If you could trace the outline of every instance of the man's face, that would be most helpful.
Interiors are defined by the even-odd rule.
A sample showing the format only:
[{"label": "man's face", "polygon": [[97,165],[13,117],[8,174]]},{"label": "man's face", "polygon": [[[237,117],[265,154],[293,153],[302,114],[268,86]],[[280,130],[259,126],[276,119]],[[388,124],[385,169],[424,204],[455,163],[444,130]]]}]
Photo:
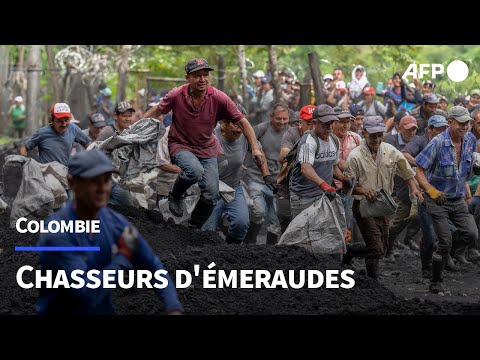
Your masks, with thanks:
[{"label": "man's face", "polygon": [[314,122],[312,120],[308,121],[301,119],[299,125],[300,132],[302,135],[307,131],[312,130],[314,126]]},{"label": "man's face", "polygon": [[335,122],[333,130],[334,134],[338,137],[343,138],[347,135],[347,133],[350,129],[350,122],[351,122],[350,118],[345,118]]},{"label": "man's face", "polygon": [[447,111],[448,107],[448,103],[444,100],[442,98],[442,101],[441,99],[437,105],[437,109],[440,109],[444,111]]},{"label": "man's face", "polygon": [[338,70],[334,70],[333,75],[335,81],[342,81],[344,80],[344,76],[342,70],[336,69]]},{"label": "man's face", "polygon": [[432,139],[447,129],[448,127],[446,124],[445,126],[437,127],[429,126],[428,129],[429,138],[430,140]]},{"label": "man's face", "polygon": [[54,118],[54,119],[51,123],[52,126],[55,132],[56,132],[59,134],[64,134],[66,131],[70,123],[71,118],[67,117],[63,117],[61,118]]},{"label": "man's face", "polygon": [[274,131],[279,132],[283,131],[288,124],[289,120],[289,113],[286,109],[282,108],[277,108],[273,114],[271,120],[271,125]]},{"label": "man's face", "polygon": [[114,116],[119,129],[122,131],[126,129],[131,125],[133,118],[133,113],[130,109],[126,111],[118,114],[116,112]]},{"label": "man's face", "polygon": [[479,136],[480,138],[480,113],[478,113],[475,117],[471,124],[472,126],[472,132],[477,135],[474,136]]},{"label": "man's face", "polygon": [[203,92],[207,90],[207,87],[209,83],[209,71],[205,69],[195,71],[185,76],[187,81],[189,84],[192,91],[197,92]]},{"label": "man's face", "polygon": [[480,104],[480,95],[474,94],[470,96],[470,102],[472,106],[479,104]]},{"label": "man's face", "polygon": [[452,118],[448,119],[451,137],[463,138],[464,135],[468,132],[469,126],[469,121],[463,122],[463,123],[456,120]]},{"label": "man's face", "polygon": [[316,120],[315,121],[315,131],[318,137],[323,140],[326,141],[328,140],[333,131],[334,120],[327,122],[323,122]]},{"label": "man's face", "polygon": [[240,127],[237,125],[229,121],[222,121],[220,127],[221,125],[221,130],[224,137],[228,142],[232,142],[236,140],[242,135],[242,131]]},{"label": "man's face", "polygon": [[427,118],[428,118],[433,115],[437,107],[437,104],[435,103],[424,103],[423,105],[423,109],[427,116]]},{"label": "man's face", "polygon": [[423,83],[422,91],[423,95],[430,93],[434,92],[433,91],[433,88],[431,84],[427,83],[425,83],[424,85]]},{"label": "man's face", "polygon": [[364,129],[362,133],[368,146],[372,152],[377,152],[380,145],[383,140],[383,132],[379,132],[370,134],[365,130]]},{"label": "man's face", "polygon": [[392,80],[393,82],[393,86],[396,87],[400,87],[401,85],[401,78],[399,76],[395,76]]},{"label": "man's face", "polygon": [[91,211],[97,211],[101,208],[107,206],[111,193],[112,184],[111,173],[109,172],[93,178],[74,178],[69,175],[68,180],[70,186],[75,195],[76,208],[80,207],[83,209]]},{"label": "man's face", "polygon": [[98,136],[98,135],[100,132],[105,126],[100,127],[96,127],[90,123],[89,124],[89,130],[90,136],[93,142],[94,141],[95,141]]},{"label": "man's face", "polygon": [[403,125],[401,127],[400,125],[398,131],[399,131],[403,139],[406,143],[408,143],[413,139],[416,134],[417,128],[416,126],[409,128],[411,129],[406,129]]},{"label": "man's face", "polygon": [[256,86],[256,87],[260,87],[262,85],[261,82],[261,77],[254,77],[253,80],[254,78],[254,82]]},{"label": "man's face", "polygon": [[355,118],[351,119],[350,124],[350,130],[356,132],[360,131],[362,129],[363,125],[363,123],[364,115],[357,115]]}]

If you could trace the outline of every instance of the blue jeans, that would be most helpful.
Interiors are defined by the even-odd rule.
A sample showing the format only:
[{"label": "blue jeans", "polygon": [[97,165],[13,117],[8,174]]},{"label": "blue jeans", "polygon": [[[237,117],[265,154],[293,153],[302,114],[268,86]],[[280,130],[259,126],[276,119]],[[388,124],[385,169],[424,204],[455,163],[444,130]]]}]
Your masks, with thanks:
[{"label": "blue jeans", "polygon": [[252,218],[252,222],[259,224],[266,220],[267,224],[267,231],[280,236],[281,230],[280,223],[277,214],[278,208],[274,194],[266,185],[249,179],[248,183],[249,193],[253,203]]},{"label": "blue jeans", "polygon": [[353,201],[353,197],[342,192],[339,192],[345,211],[345,214],[347,226],[348,229],[352,229],[353,214],[352,211]]},{"label": "blue jeans", "polygon": [[249,214],[248,207],[244,193],[241,185],[239,184],[235,189],[235,197],[230,203],[226,203],[223,199],[219,199],[210,217],[201,228],[202,231],[208,230],[215,231],[222,220],[223,216],[229,221],[228,235],[240,242],[244,240],[249,228]]},{"label": "blue jeans", "polygon": [[218,198],[219,190],[219,179],[217,159],[216,157],[210,158],[197,158],[192,152],[183,150],[179,152],[174,156],[173,163],[181,168],[182,172],[179,176],[180,178],[191,185],[197,183],[205,199],[210,200],[215,204]]},{"label": "blue jeans", "polygon": [[118,183],[112,181],[112,187],[111,196],[109,201],[108,204],[122,206],[122,205],[133,206],[133,204],[131,196],[128,190],[123,189]]}]

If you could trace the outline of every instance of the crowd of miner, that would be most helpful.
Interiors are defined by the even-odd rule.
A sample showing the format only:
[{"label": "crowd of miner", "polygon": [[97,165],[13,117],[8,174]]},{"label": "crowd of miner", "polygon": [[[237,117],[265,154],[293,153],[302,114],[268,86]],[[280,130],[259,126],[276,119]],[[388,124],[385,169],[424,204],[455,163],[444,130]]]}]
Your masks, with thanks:
[{"label": "crowd of miner", "polygon": [[[343,71],[338,68],[324,77],[326,104],[299,104],[295,82],[287,72],[281,73],[282,102],[274,103],[270,76],[259,69],[254,75],[254,87],[250,86],[250,108],[245,110],[240,97],[227,95],[210,84],[210,73],[214,70],[204,58],[192,58],[185,66],[185,85],[172,89],[160,101],[145,112],[143,117],[163,119],[166,114],[172,114],[172,121],[159,141],[157,158],[160,171],[158,197],[168,198],[170,213],[181,218],[183,214],[182,202],[188,189],[197,183],[202,193],[188,224],[200,230],[223,230],[226,242],[231,244],[256,243],[261,226],[267,227],[267,245],[274,245],[293,218],[323,196],[341,196],[347,223],[347,251],[343,258],[344,263],[351,264],[353,257],[364,258],[368,276],[377,279],[381,274],[380,261],[395,262],[395,248],[407,246],[420,253],[422,268],[418,275],[430,279],[431,292],[443,291],[442,276],[443,270],[458,271],[458,266],[480,262],[478,227],[480,220],[480,178],[473,173],[474,154],[480,133],[480,90],[472,90],[469,100],[455,98],[455,106],[448,109],[448,99],[435,94],[433,81],[404,85],[398,72],[394,74],[387,89],[374,89],[368,81],[365,68],[357,65],[352,72],[352,81],[345,85]],[[40,129],[21,147],[22,156],[38,146],[40,162],[57,161],[68,166],[71,159],[73,144],[77,143],[75,159],[91,141],[105,139],[128,128],[135,120],[136,109],[123,100],[113,108],[113,123],[109,123],[101,112],[90,115],[89,128],[81,131],[74,122],[68,104],[58,103],[52,107],[50,125]],[[376,202],[379,188],[393,196],[400,208],[392,217],[362,217],[359,206],[361,200]],[[298,167],[285,185],[278,182],[278,176],[287,165],[286,155],[296,145]],[[130,193],[113,181],[109,203],[131,205]],[[219,196],[219,179],[235,190],[235,198],[228,203]],[[405,229],[406,235],[402,245],[396,238]],[[419,244],[415,240],[419,231],[423,233]],[[245,189],[252,205],[248,206]]]}]

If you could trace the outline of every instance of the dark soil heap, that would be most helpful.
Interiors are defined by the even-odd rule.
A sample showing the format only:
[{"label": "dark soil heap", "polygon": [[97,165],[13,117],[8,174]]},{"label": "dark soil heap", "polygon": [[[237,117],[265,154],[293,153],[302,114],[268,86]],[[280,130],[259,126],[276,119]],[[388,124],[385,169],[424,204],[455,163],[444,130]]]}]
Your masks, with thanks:
[{"label": "dark soil heap", "polygon": [[[323,286],[317,289],[284,289],[279,287],[275,289],[246,289],[234,288],[204,289],[201,276],[193,277],[193,284],[185,289],[178,289],[179,298],[188,314],[343,314],[480,314],[480,305],[447,302],[437,303],[427,300],[408,301],[397,299],[393,293],[380,283],[357,273],[354,276],[356,283],[352,289],[328,289]],[[193,264],[199,264],[201,271],[214,261],[216,270],[224,269],[227,273],[231,270],[260,269],[268,270],[272,273],[281,268],[287,276],[288,270],[317,269],[325,273],[326,269],[343,269],[337,257],[327,255],[316,256],[301,248],[293,246],[233,245],[226,244],[215,232],[197,232],[184,227],[164,222],[160,212],[131,208],[116,208],[115,209],[136,225],[158,255],[171,275],[178,269],[189,270],[193,275]],[[16,272],[22,266],[27,264],[37,267],[38,257],[35,253],[14,251],[14,247],[20,245],[26,246],[35,244],[38,236],[31,234],[19,234],[13,229],[8,229],[8,217],[3,213],[0,217],[0,245],[3,249],[0,259],[0,314],[33,314],[38,291],[34,289],[25,290],[19,287],[16,281]],[[163,314],[163,306],[151,289],[132,289],[114,289],[114,301],[117,314]]]}]

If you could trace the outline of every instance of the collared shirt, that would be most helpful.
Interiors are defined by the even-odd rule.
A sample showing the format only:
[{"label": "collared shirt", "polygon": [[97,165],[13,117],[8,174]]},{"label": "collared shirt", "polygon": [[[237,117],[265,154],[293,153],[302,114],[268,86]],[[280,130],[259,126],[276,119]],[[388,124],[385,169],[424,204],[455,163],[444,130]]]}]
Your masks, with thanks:
[{"label": "collared shirt", "polygon": [[343,139],[339,138],[339,158],[342,160],[346,160],[353,149],[354,149],[361,144],[362,138],[357,134],[353,132],[349,131],[348,131],[346,136]]},{"label": "collared shirt", "polygon": [[401,151],[409,154],[413,157],[415,157],[427,146],[430,141],[429,137],[427,132],[424,136],[415,136]]},{"label": "collared shirt", "polygon": [[[87,272],[92,269],[99,270],[101,274],[96,277],[102,281],[104,270],[131,270],[134,263],[137,268],[148,270],[153,273],[158,270],[164,269],[164,265],[141,234],[137,237],[139,241],[138,247],[131,261],[122,254],[115,253],[114,249],[118,248],[118,242],[121,237],[125,227],[130,225],[129,221],[121,215],[109,208],[105,207],[99,210],[98,215],[100,226],[100,233],[95,234],[81,233],[42,233],[36,246],[99,246],[101,251],[48,251],[40,253],[39,258],[42,271],[51,270],[55,273],[60,270],[64,270],[71,284],[72,281],[72,272],[76,270],[83,270],[83,274],[79,275],[88,284]],[[48,288],[42,287],[39,292],[39,297],[36,306],[37,312],[41,314],[74,314],[79,315],[110,314],[114,312],[112,301],[112,290],[102,285],[97,288],[91,288],[84,286],[78,289]],[[178,310],[183,311],[174,284],[169,274],[162,276],[168,281],[168,285],[163,289],[153,288],[154,293],[163,301],[166,311]],[[45,221],[47,225],[51,220],[60,221],[78,220],[78,215],[73,207],[73,203],[69,202],[65,207],[49,216]]]},{"label": "collared shirt", "polygon": [[472,155],[475,151],[476,139],[474,135],[469,132],[463,137],[460,164],[457,165],[455,146],[452,142],[449,129],[446,130],[434,138],[421,153],[417,155],[415,159],[418,165],[425,169],[426,177],[430,184],[438,190],[444,193],[449,198],[465,197],[466,193],[465,183],[470,176],[472,165]]},{"label": "collared shirt", "polygon": [[[406,181],[414,177],[414,172],[408,162],[399,150],[390,144],[383,142],[380,145],[377,154],[376,160],[373,160],[370,150],[363,139],[361,145],[353,150],[347,159],[347,167],[344,173],[348,176],[354,176],[360,186],[374,190],[377,190],[382,188],[390,194],[392,194],[394,186],[394,178],[396,174]],[[365,197],[362,195],[353,195],[354,198],[360,200]]]},{"label": "collared shirt", "polygon": [[213,134],[213,130],[220,119],[231,119],[233,123],[240,121],[244,117],[233,102],[226,94],[210,85],[208,85],[205,96],[205,100],[198,110],[193,105],[193,99],[189,93],[189,83],[180,87],[172,89],[162,100],[157,107],[158,111],[165,115],[173,109],[171,130],[168,136],[168,143],[170,156],[173,160],[176,154],[183,150],[189,151],[200,158],[212,158],[223,152],[219,143]]}]

